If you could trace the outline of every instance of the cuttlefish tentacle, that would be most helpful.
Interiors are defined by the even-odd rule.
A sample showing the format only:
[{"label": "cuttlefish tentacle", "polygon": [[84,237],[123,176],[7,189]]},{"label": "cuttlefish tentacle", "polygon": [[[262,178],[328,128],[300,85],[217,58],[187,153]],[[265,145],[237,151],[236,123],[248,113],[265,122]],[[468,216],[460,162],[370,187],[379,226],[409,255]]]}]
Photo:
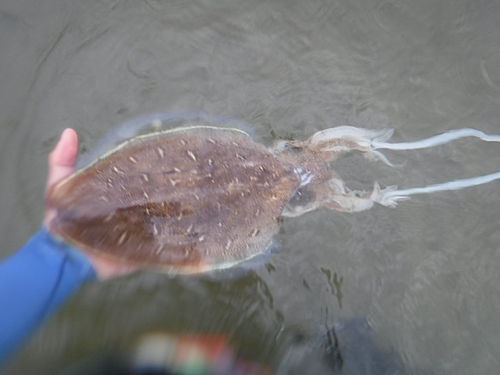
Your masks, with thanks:
[{"label": "cuttlefish tentacle", "polygon": [[393,136],[394,129],[376,130],[372,130],[347,126],[340,126],[316,132],[307,142],[312,147],[324,151],[344,151],[341,144],[339,144],[340,139],[352,142],[352,146],[345,151],[353,150],[364,151],[367,158],[381,160],[387,164],[393,166],[382,153],[376,150],[382,149],[397,150],[412,150],[433,147],[445,144],[458,139],[469,137],[474,137],[489,142],[500,142],[500,135],[491,135],[475,129],[468,128],[456,129],[425,139],[411,142],[391,143],[386,142]]},{"label": "cuttlefish tentacle", "polygon": [[411,142],[391,143],[386,142],[393,136],[394,129],[377,130],[373,130],[348,126],[341,126],[323,130],[316,133],[308,140],[304,142],[291,142],[295,145],[302,147],[308,146],[314,148],[319,151],[343,153],[353,150],[358,150],[364,152],[366,158],[374,160],[380,160],[389,165],[393,166],[383,154],[378,149],[401,150],[412,150],[433,147],[445,144],[458,139],[469,137],[474,137],[489,142],[500,142],[500,135],[491,135],[475,129],[468,128],[456,129],[425,139]]},{"label": "cuttlefish tentacle", "polygon": [[389,139],[382,140],[384,139],[375,139],[371,142],[370,146],[375,149],[406,150],[412,150],[432,147],[445,144],[455,140],[467,137],[474,137],[489,142],[500,142],[500,135],[491,135],[475,129],[467,128],[456,129],[425,139],[411,142],[391,143],[384,142]]}]

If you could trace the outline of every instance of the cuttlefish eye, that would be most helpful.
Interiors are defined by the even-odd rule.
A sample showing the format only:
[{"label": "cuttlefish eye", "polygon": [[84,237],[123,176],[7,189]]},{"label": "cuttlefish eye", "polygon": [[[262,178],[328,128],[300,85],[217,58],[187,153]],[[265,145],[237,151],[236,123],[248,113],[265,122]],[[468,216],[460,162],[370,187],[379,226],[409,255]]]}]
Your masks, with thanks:
[{"label": "cuttlefish eye", "polygon": [[289,141],[288,141],[283,140],[276,143],[275,150],[277,152],[282,152],[293,149],[296,147]]}]

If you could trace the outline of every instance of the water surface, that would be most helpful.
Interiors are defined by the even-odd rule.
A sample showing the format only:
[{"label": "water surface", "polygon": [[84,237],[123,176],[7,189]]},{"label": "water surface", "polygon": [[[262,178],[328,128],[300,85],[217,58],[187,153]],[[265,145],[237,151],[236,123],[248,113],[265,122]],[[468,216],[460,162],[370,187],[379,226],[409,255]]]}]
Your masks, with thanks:
[{"label": "water surface", "polygon": [[[41,226],[47,157],[65,127],[74,127],[80,136],[82,153],[90,148],[113,126],[146,113],[197,110],[247,121],[266,145],[278,138],[305,139],[318,130],[343,124],[374,129],[395,128],[394,141],[412,141],[457,128],[472,127],[488,133],[500,133],[500,7],[496,1],[431,1],[307,0],[285,1],[234,0],[177,2],[160,0],[116,1],[6,0],[0,6],[0,220],[1,257],[13,253]],[[224,282],[141,273],[107,283],[88,285],[42,329],[11,364],[6,374],[55,373],[82,358],[127,348],[141,333],[156,329],[171,332],[213,332],[227,334],[246,357],[273,365],[279,361],[289,331],[313,332],[326,324],[364,317],[373,328],[375,344],[382,350],[396,353],[410,373],[449,374],[485,374],[498,372],[500,286],[499,182],[465,190],[416,196],[393,209],[378,206],[367,212],[347,214],[322,210],[284,221],[279,237],[280,251],[265,265],[240,280]],[[333,165],[350,187],[369,189],[376,179],[384,186],[395,184],[409,188],[500,171],[499,146],[466,139],[432,149],[386,153],[393,162],[405,164],[396,170],[381,163],[371,163],[355,153]]]}]

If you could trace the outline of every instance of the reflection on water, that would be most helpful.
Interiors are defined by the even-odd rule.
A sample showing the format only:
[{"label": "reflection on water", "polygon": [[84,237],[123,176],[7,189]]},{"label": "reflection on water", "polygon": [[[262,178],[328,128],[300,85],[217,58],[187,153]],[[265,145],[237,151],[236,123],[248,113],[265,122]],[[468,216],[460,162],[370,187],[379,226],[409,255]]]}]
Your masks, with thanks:
[{"label": "reflection on water", "polygon": [[[250,122],[263,142],[270,145],[274,136],[304,139],[320,130],[343,124],[371,129],[395,128],[394,142],[422,139],[454,129],[471,127],[489,134],[498,134],[499,102],[499,8],[494,0],[471,5],[464,1],[298,1],[286,2],[238,1],[101,1],[69,2],[57,0],[29,3],[8,0],[0,5],[0,55],[0,185],[2,257],[17,250],[41,224],[46,158],[64,127],[74,127],[82,139],[82,149],[88,149],[113,126],[143,114],[181,110],[198,110]],[[100,352],[125,348],[143,333],[158,329],[170,333],[205,332],[227,336],[244,357],[273,367],[281,357],[287,331],[294,326],[312,335],[327,321],[331,324],[363,316],[372,327],[374,344],[384,353],[395,352],[410,373],[420,371],[442,374],[495,373],[498,367],[497,350],[500,334],[497,322],[499,279],[498,182],[465,190],[414,197],[396,210],[380,207],[356,215],[319,211],[282,223],[280,251],[265,265],[241,280],[217,282],[200,278],[175,278],[145,273],[103,284],[89,285],[38,333],[6,373],[52,373]],[[332,166],[353,189],[369,189],[376,179],[383,187],[396,183],[403,189],[498,172],[498,145],[465,139],[435,148],[398,153],[387,150],[387,157],[395,164],[405,162],[403,169],[391,168],[381,163],[368,163],[356,153]],[[334,274],[342,283],[342,300],[331,285]]]}]

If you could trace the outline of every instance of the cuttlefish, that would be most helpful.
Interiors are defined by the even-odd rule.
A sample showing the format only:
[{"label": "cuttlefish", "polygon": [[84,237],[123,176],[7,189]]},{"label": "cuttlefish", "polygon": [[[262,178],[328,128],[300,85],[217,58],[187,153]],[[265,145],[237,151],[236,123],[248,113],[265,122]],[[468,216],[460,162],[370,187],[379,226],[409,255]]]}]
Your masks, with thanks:
[{"label": "cuttlefish", "polygon": [[[376,182],[372,191],[351,191],[331,167],[332,162],[348,152],[359,151],[371,159],[391,164],[377,149],[406,145],[403,149],[429,147],[423,141],[404,144],[387,143],[393,130],[372,130],[343,126],[319,131],[304,141],[277,141],[268,148],[257,142],[246,131],[237,127],[225,127],[200,114],[182,119],[182,126],[131,137],[101,155],[58,184],[49,192],[47,203],[57,213],[48,224],[49,231],[85,252],[96,253],[118,262],[140,268],[176,273],[193,274],[231,267],[254,257],[270,247],[282,217],[295,217],[319,208],[348,212],[357,212],[370,209],[375,203],[393,208],[399,200],[424,191],[397,190],[394,186],[382,190]],[[147,117],[146,122],[159,126],[167,123],[173,118],[160,114]],[[440,138],[431,145],[445,142]],[[461,134],[461,136],[480,136],[476,134]]]}]

